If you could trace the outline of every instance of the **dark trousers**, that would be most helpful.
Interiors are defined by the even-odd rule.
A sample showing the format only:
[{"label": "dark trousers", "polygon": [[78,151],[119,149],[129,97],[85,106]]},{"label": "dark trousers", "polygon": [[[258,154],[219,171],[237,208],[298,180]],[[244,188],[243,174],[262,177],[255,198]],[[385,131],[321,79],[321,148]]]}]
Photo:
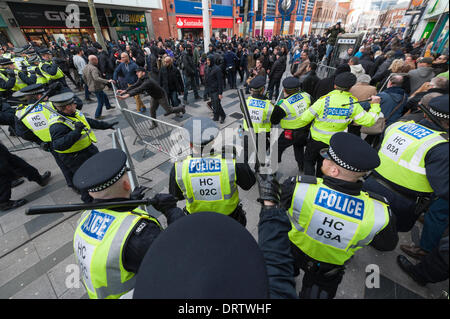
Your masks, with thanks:
[{"label": "dark trousers", "polygon": [[108,111],[111,107],[108,97],[104,92],[105,91],[97,91],[95,92],[94,92],[97,98],[97,103],[98,101],[97,108],[95,114],[95,116],[96,118],[101,116],[103,107],[104,105]]},{"label": "dark trousers", "polygon": [[158,99],[151,97],[150,106],[150,116],[154,118],[156,118],[156,112],[160,105],[163,107],[166,112],[165,116],[166,115],[170,115],[169,114],[181,112],[183,110],[183,106],[174,107],[170,107],[169,104],[166,94],[162,98]]},{"label": "dark trousers", "polygon": [[298,247],[291,243],[291,249],[293,257],[295,261],[295,276],[299,275],[299,269],[302,269],[305,273],[303,277],[302,286],[299,295],[300,299],[332,299],[335,297],[338,287],[341,282],[344,275],[344,267],[327,263],[317,261],[311,258],[301,251]]},{"label": "dark trousers", "polygon": [[226,70],[228,83],[231,89],[237,88],[236,87],[236,71],[234,67]]},{"label": "dark trousers", "polygon": [[218,96],[219,95],[218,92],[212,92],[214,93],[209,93],[211,100],[213,110],[214,118],[215,120],[219,120],[219,118],[225,119],[226,115],[221,104],[221,101]]},{"label": "dark trousers", "polygon": [[[294,150],[294,154],[296,161],[298,165],[299,171],[303,171],[304,163],[304,148],[307,143],[307,139],[309,132],[309,127],[295,130],[285,130],[283,131],[278,140],[278,163],[280,163],[282,158],[283,153],[288,147],[293,146]],[[290,131],[291,135],[289,137],[289,132],[285,131]]]},{"label": "dark trousers", "polygon": [[280,84],[281,78],[279,79],[270,79],[269,82],[268,88],[269,96],[269,100],[272,100],[273,95],[275,92],[275,98],[278,98]]},{"label": "dark trousers", "polygon": [[304,171],[304,175],[310,175],[320,177],[322,176],[321,168],[323,159],[320,155],[320,150],[324,148],[328,148],[330,146],[320,141],[313,140],[314,139],[310,138],[307,143],[305,152]]},{"label": "dark trousers", "polygon": [[195,75],[190,76],[186,75],[184,75],[184,83],[185,87],[184,94],[184,98],[183,96],[184,101],[187,101],[188,93],[188,92],[191,88],[194,92],[194,94],[195,98],[199,97],[198,90],[195,79]]},{"label": "dark trousers", "polygon": [[170,103],[173,107],[177,107],[181,102],[178,97],[178,92],[176,91],[172,91],[167,94],[168,98],[168,99]]},{"label": "dark trousers", "polygon": [[33,181],[37,183],[40,183],[42,179],[37,169],[29,164],[17,155],[10,153],[4,145],[0,143],[0,203],[8,202],[11,197],[11,182],[20,177],[26,177],[29,181]]}]

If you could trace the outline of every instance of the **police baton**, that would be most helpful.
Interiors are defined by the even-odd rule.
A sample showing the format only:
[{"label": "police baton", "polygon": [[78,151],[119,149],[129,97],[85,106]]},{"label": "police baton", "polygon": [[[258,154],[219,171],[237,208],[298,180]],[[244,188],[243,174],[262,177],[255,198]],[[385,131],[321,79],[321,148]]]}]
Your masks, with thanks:
[{"label": "police baton", "polygon": [[345,104],[341,104],[341,106],[345,106],[353,104],[365,102],[369,102],[373,100],[371,99],[367,99],[365,100],[360,100],[356,102],[347,103]]},{"label": "police baton", "polygon": [[146,199],[138,200],[116,201],[111,202],[89,203],[82,203],[59,205],[44,205],[29,207],[25,212],[26,215],[34,215],[47,214],[78,211],[97,209],[110,209],[124,207],[128,206],[153,205],[156,203],[156,200],[152,198],[148,198]]},{"label": "police baton", "polygon": [[32,105],[28,108],[24,114],[20,117],[19,121],[22,121],[37,105],[45,99],[48,95],[54,91],[54,90],[59,88],[60,84],[59,82],[55,82],[51,84],[50,83],[48,90]]},{"label": "police baton", "polygon": [[[258,167],[259,166],[258,153],[258,146],[256,142],[256,138],[253,125],[248,108],[243,90],[244,89],[238,89],[238,94],[240,101],[240,105],[241,111],[247,124],[250,137],[251,137],[251,141],[254,147],[255,152],[255,163]],[[244,151],[245,153],[245,148]]]}]

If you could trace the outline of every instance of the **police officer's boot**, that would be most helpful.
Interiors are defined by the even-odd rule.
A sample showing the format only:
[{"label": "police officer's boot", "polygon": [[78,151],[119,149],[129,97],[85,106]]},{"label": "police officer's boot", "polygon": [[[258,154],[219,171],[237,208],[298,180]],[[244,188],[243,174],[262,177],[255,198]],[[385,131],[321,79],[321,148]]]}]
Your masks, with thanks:
[{"label": "police officer's boot", "polygon": [[40,176],[40,181],[36,182],[41,186],[45,186],[47,185],[49,181],[51,176],[51,172],[50,171],[46,171],[45,173],[44,171],[44,174]]}]

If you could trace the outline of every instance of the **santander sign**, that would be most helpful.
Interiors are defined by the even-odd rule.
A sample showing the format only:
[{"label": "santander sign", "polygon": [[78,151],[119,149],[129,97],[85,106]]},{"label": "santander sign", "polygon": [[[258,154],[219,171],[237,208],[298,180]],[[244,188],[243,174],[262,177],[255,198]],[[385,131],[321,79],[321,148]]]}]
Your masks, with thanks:
[{"label": "santander sign", "polygon": [[186,17],[177,17],[177,23],[176,23],[178,28],[203,28],[203,25],[202,18]]}]

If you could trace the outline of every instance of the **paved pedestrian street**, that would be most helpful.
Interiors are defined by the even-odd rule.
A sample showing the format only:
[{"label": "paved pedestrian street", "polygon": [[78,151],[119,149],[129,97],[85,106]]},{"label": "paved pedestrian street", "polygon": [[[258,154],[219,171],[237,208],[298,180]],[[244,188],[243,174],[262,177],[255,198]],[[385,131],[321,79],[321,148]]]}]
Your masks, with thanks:
[{"label": "paved pedestrian street", "polygon": [[[73,235],[80,212],[74,212],[29,216],[25,215],[25,210],[30,206],[76,203],[81,202],[79,195],[67,187],[63,176],[51,155],[37,148],[15,152],[42,173],[49,169],[52,174],[50,183],[44,187],[27,181],[12,190],[12,199],[26,198],[29,204],[16,209],[0,213],[0,299],[83,299],[88,298],[85,290],[80,281],[73,251]],[[396,258],[401,252],[399,245],[411,243],[411,233],[400,233],[400,241],[396,249],[390,252],[379,252],[370,247],[361,248],[349,263],[342,283],[339,287],[336,298],[341,299],[405,299],[438,298],[443,290],[448,290],[449,280],[438,284],[429,284],[424,287],[419,286],[397,267]],[[160,192],[168,192],[169,173],[173,164],[168,156],[154,148],[148,147],[144,155],[144,144],[138,141],[133,145],[136,136],[116,106],[113,110],[103,110],[104,120],[109,122],[118,121],[134,164],[140,184],[151,188],[147,195],[152,196]],[[194,101],[193,93],[190,91],[185,115],[181,118],[171,115],[165,117],[162,107],[158,108],[157,119],[181,126],[188,118],[198,116],[213,117],[203,100]],[[248,191],[239,190],[244,209],[247,214],[247,228],[257,240],[257,225],[259,218],[260,204],[255,201],[258,196],[257,184]],[[222,130],[226,128],[237,130],[242,119],[237,90],[226,90],[223,95],[222,104],[227,115],[225,123],[219,125]],[[279,167],[278,175],[281,183],[289,176],[298,174],[292,147],[285,151]],[[104,150],[112,147],[112,130],[96,131],[98,150]],[[93,118],[97,103],[84,104],[83,113]],[[149,212],[166,225],[165,217],[149,206]],[[130,110],[135,110],[136,106],[133,97],[126,100]],[[147,107],[146,115],[149,115],[149,96],[143,96],[143,100]],[[116,104],[111,90],[106,92],[111,102]],[[1,142],[8,146],[8,140],[0,133]],[[301,286],[301,274],[297,279],[297,292]],[[421,227],[419,222],[413,232],[417,235]],[[180,201],[177,205],[182,208],[186,202]],[[83,99],[83,92],[76,92],[79,97]]]}]

